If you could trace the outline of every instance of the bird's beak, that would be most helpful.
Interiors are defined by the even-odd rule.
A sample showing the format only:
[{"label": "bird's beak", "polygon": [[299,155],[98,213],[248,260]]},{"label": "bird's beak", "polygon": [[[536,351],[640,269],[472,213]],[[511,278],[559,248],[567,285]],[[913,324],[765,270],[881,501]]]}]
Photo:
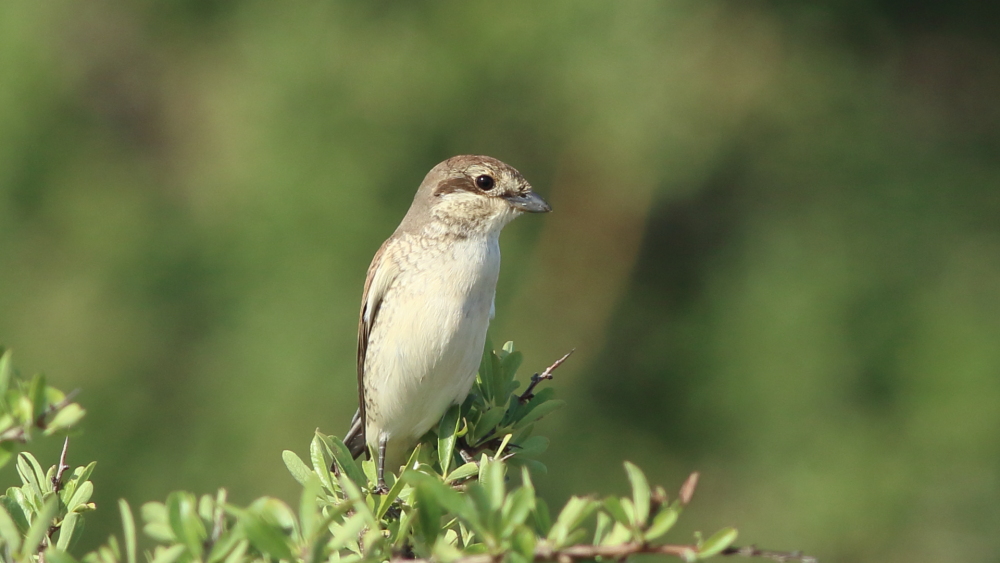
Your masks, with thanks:
[{"label": "bird's beak", "polygon": [[533,213],[543,213],[551,211],[551,208],[547,202],[534,192],[530,191],[523,194],[515,194],[502,196],[512,207],[521,211]]}]

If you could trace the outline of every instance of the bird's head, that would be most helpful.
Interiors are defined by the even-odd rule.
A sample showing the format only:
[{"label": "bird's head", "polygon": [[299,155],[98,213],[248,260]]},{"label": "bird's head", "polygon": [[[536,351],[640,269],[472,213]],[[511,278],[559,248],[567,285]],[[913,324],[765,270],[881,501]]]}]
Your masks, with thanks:
[{"label": "bird's head", "polygon": [[550,211],[550,206],[532,190],[531,186],[516,169],[492,157],[464,155],[451,158],[435,166],[424,179],[400,228],[427,228],[438,229],[453,235],[462,236],[497,233],[508,223],[523,212],[542,213]]}]

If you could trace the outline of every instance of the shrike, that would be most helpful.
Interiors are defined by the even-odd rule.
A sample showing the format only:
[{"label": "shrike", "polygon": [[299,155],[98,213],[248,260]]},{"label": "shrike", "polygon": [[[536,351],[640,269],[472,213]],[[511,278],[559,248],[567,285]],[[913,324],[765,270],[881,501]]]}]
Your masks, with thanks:
[{"label": "shrike", "polygon": [[503,227],[523,212],[542,213],[552,210],[513,167],[487,156],[455,156],[435,166],[424,179],[400,225],[375,254],[364,285],[359,323],[357,364],[359,409],[344,440],[356,458],[370,446],[377,454],[378,492],[385,493],[384,470],[386,463],[395,468],[402,464],[407,450],[438,421],[450,405],[464,402],[474,381],[483,351],[488,325],[494,314],[494,299],[500,264],[499,235]]}]

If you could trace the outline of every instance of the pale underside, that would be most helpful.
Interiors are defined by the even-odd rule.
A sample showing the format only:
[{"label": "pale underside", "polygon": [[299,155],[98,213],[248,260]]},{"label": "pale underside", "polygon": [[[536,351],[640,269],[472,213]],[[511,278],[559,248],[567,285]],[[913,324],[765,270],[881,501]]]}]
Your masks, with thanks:
[{"label": "pale underside", "polygon": [[436,423],[448,407],[465,399],[475,379],[493,309],[495,291],[500,265],[499,234],[497,230],[485,236],[441,239],[401,233],[386,243],[380,268],[374,273],[368,297],[381,299],[368,339],[364,362],[365,436],[370,447],[376,447],[380,439],[387,439],[386,467],[397,468],[404,460],[405,451]]}]

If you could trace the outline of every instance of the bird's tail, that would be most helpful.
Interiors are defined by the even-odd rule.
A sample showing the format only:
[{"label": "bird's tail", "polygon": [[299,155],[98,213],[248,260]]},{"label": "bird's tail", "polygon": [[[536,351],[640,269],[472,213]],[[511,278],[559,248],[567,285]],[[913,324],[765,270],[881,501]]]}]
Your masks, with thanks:
[{"label": "bird's tail", "polygon": [[358,458],[362,454],[367,452],[366,441],[364,430],[364,426],[361,419],[360,408],[354,416],[349,430],[345,435],[343,440],[345,444],[354,458]]}]

